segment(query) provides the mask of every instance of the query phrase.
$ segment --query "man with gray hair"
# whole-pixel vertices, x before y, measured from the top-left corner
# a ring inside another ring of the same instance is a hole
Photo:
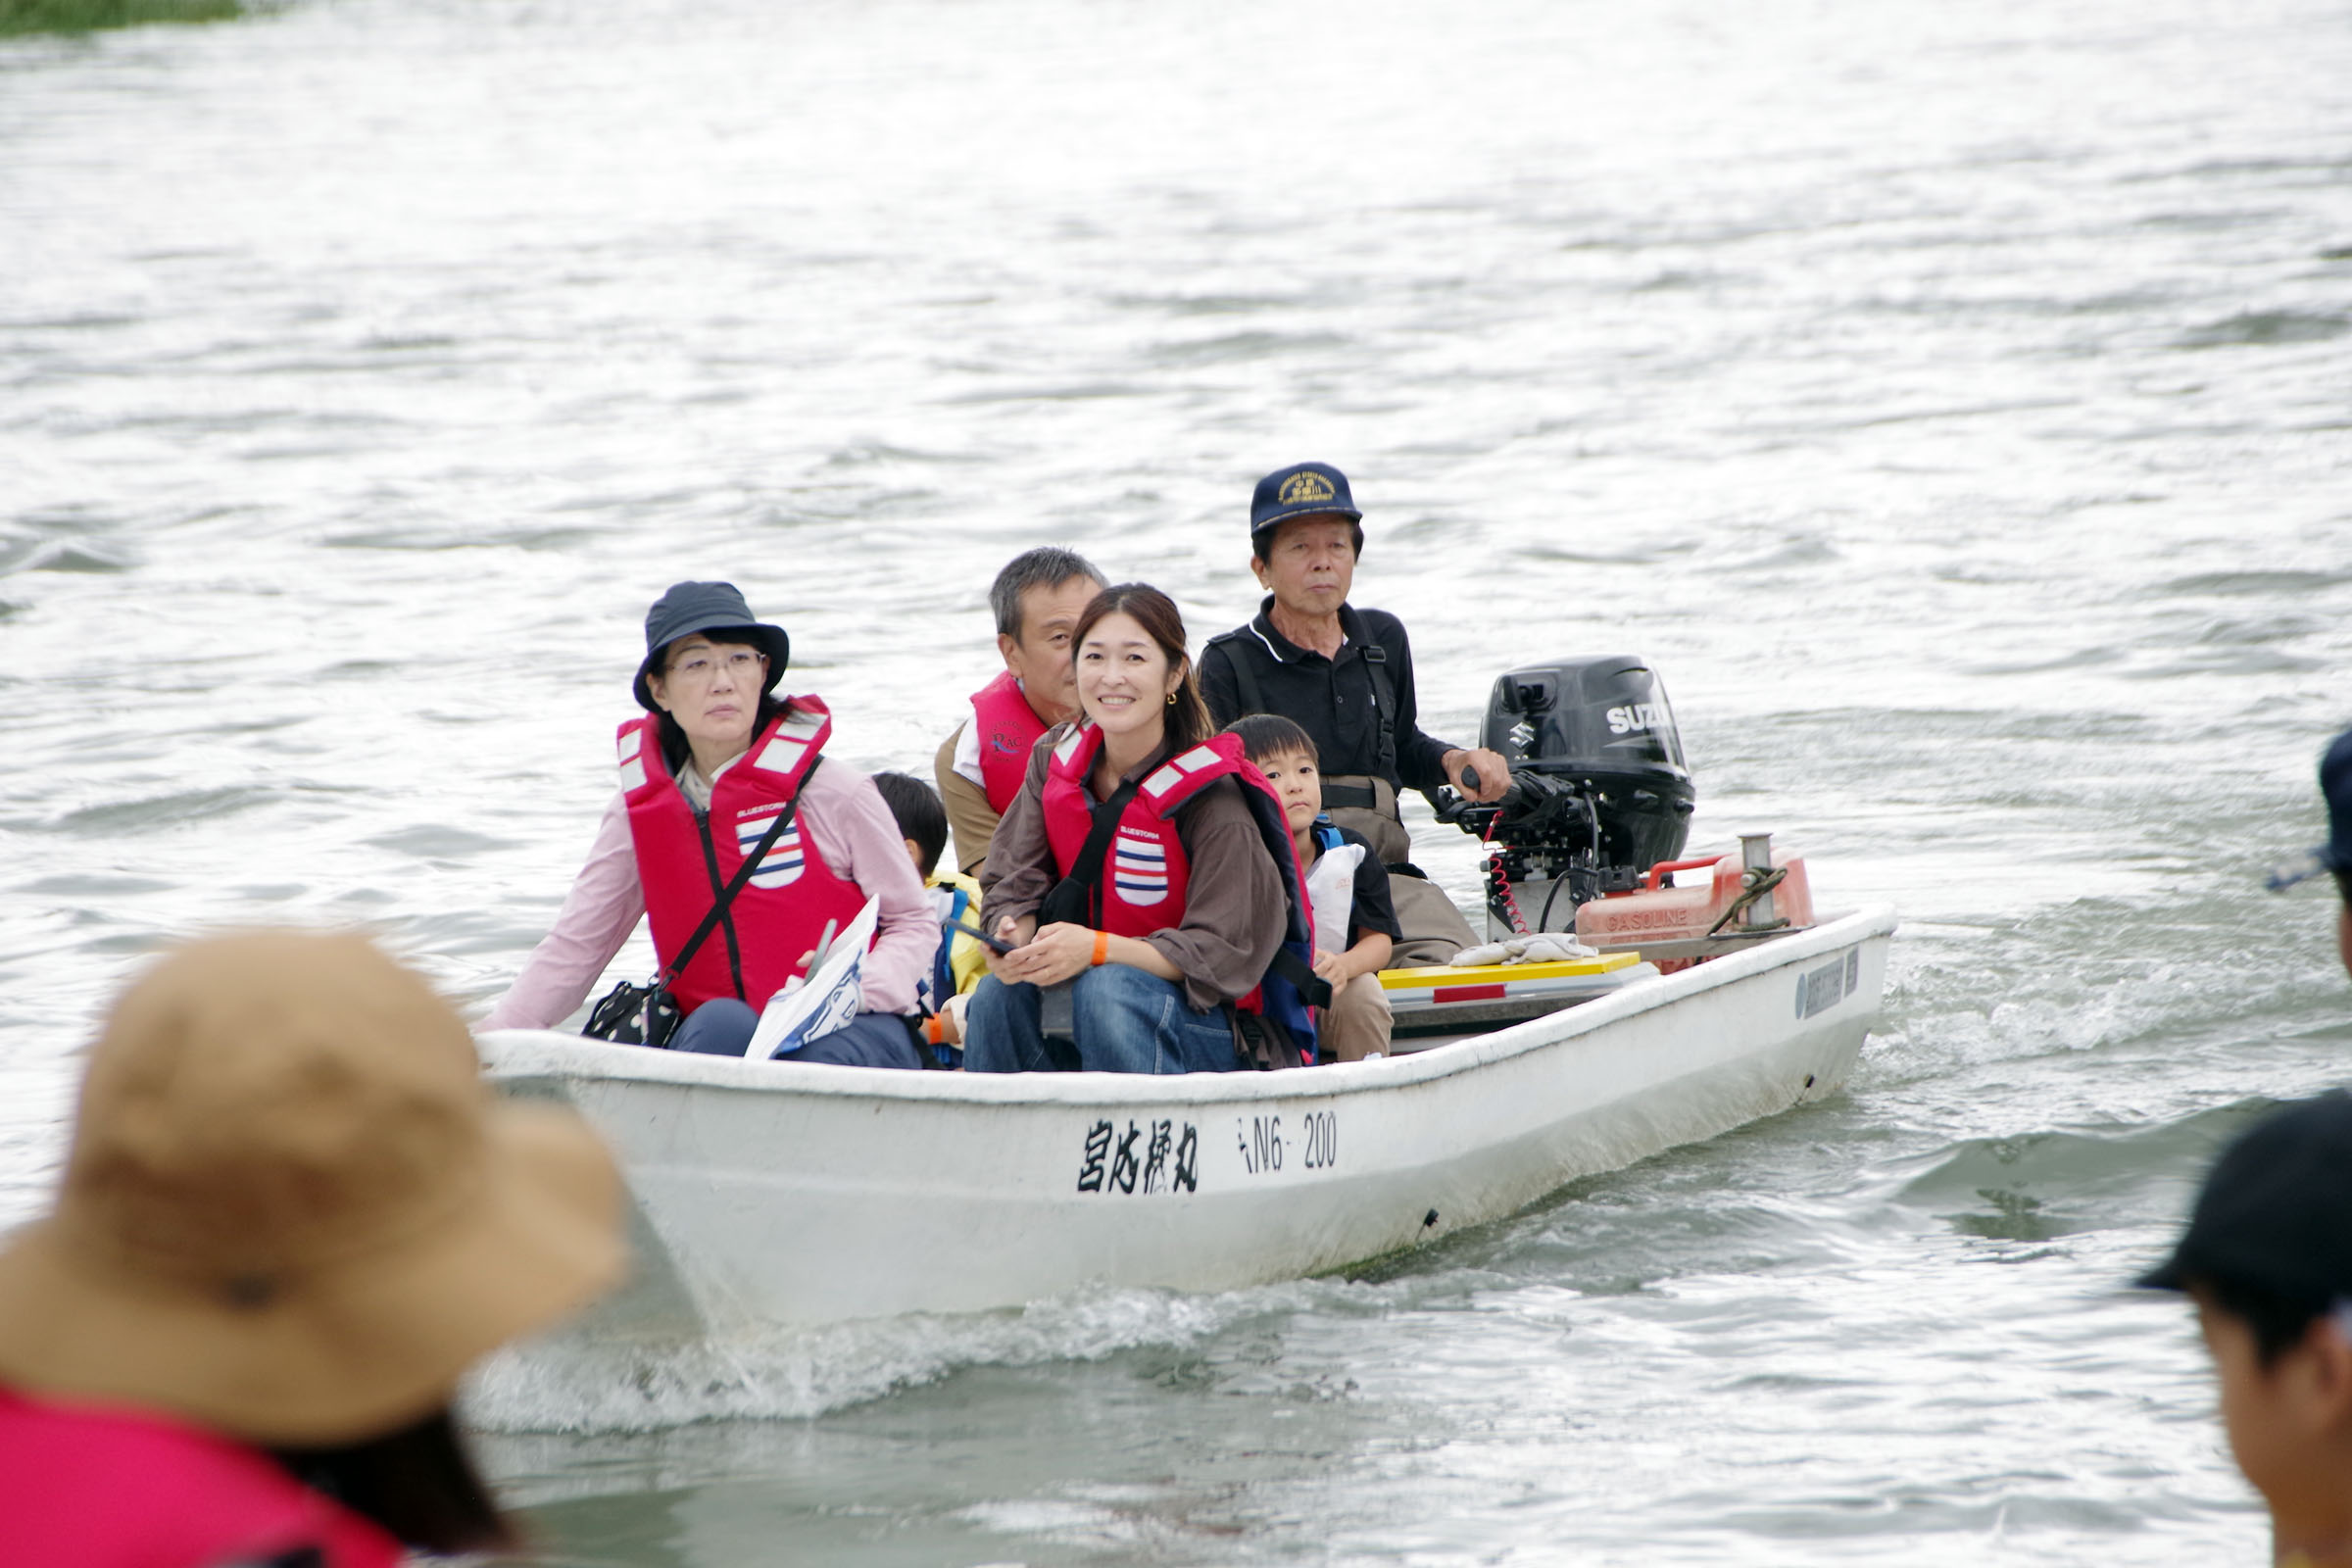
[[[979,876],[1000,819],[1025,781],[1032,746],[1050,727],[1075,717],[1078,708],[1070,646],[1071,633],[1088,603],[1105,586],[1102,573],[1075,551],[1050,545],[1023,552],[1002,568],[989,591],[1004,670],[970,698],[971,716],[941,746],[935,760],[935,774],[954,837],[957,865],[966,875]]]

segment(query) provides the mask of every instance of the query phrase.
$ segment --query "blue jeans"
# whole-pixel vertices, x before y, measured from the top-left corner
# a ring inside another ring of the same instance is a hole
[[[904,1020],[896,1014],[860,1013],[839,1029],[818,1038],[778,1060],[916,1069],[922,1067]],[[708,1002],[686,1017],[671,1038],[669,1050],[741,1056],[750,1043],[760,1015],[746,1004],[730,997]]]
[[[1073,1032],[1082,1070],[1162,1074],[1232,1070],[1237,1066],[1231,1026],[1223,1009],[1201,1010],[1190,1006],[1180,986],[1129,965],[1108,963],[1081,971],[1072,984]],[[966,1015],[965,1071],[1005,1072],[1055,1070],[1040,1028],[1040,988],[1030,984],[1005,985],[991,974],[972,993]]]

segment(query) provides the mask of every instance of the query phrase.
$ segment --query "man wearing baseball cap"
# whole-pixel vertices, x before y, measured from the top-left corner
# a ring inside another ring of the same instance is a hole
[[[1334,821],[1364,836],[1386,863],[1409,862],[1412,845],[1398,812],[1396,794],[1407,787],[1430,791],[1448,783],[1477,801],[1498,800],[1510,782],[1506,762],[1491,750],[1448,746],[1419,730],[1411,652],[1403,626],[1396,615],[1347,603],[1364,534],[1346,474],[1328,463],[1302,462],[1278,469],[1257,481],[1250,509],[1251,570],[1267,594],[1250,623],[1209,640],[1200,660],[1203,697],[1220,727],[1251,712],[1277,713],[1300,725],[1314,741],[1323,770],[1322,797]],[[1414,875],[1392,883],[1406,935],[1398,962],[1442,962],[1478,939],[1442,891]]]
[[[2275,1562],[2312,1568],[2352,1564],[2352,1096],[2339,1090],[2278,1109],[2230,1144],[2210,1171],[2185,1231],[2168,1261],[2139,1280],[2142,1287],[2185,1292],[2195,1302],[2204,1339],[2217,1366],[2223,1419],[2238,1465],[2267,1502],[2273,1520]],[[2338,912],[2339,952],[2352,972],[2352,731],[2331,745],[2320,768],[2331,828],[2329,841],[2275,871],[2269,885],[2280,890],[2322,870],[2332,872],[2344,904]]]
[[[2273,892],[2280,892],[2324,871],[2332,875],[2343,904],[2338,919],[2339,952],[2348,972],[2352,972],[2352,729],[2337,737],[2323,758],[2320,769],[2321,789],[2328,809],[2330,833],[2328,841],[2281,863],[2271,874],[2267,884]]]

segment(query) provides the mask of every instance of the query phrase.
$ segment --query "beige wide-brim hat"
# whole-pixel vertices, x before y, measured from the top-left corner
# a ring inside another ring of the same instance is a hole
[[[358,937],[257,931],[189,945],[164,959],[122,998],[91,1056],[64,1185],[54,1213],[15,1234],[0,1252],[0,1380],[34,1394],[158,1409],[267,1446],[330,1446],[394,1431],[444,1404],[466,1365],[502,1342],[549,1324],[616,1282],[625,1269],[618,1179],[609,1154],[578,1116],[552,1106],[498,1102],[487,1092],[464,1022],[418,978]]]

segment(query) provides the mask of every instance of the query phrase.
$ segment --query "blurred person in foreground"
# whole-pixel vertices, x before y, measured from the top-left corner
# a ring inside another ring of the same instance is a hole
[[[444,1553],[516,1544],[454,1429],[450,1401],[466,1365],[503,1342],[545,1326],[613,1284],[624,1269],[617,1177],[600,1142],[570,1111],[492,1100],[464,1021],[420,980],[357,936],[255,931],[194,943],[160,961],[118,1002],[89,1058],[65,1177],[53,1213],[13,1235],[0,1254],[0,1561],[105,1568],[394,1568],[410,1546]]]
[[[2298,1568],[2352,1568],[2352,1097],[2339,1090],[2278,1110],[2230,1145],[2209,1173],[2185,1231],[2169,1261],[2139,1280],[2144,1287],[2184,1292],[2191,1298],[2219,1376],[2221,1414],[2237,1463],[2268,1505],[2274,1527],[2274,1562]],[[2332,744],[2320,769],[2330,819],[2330,840],[2273,873],[2270,886],[2279,890],[2325,870],[2336,881],[2339,956],[2352,973],[2352,731]]]

